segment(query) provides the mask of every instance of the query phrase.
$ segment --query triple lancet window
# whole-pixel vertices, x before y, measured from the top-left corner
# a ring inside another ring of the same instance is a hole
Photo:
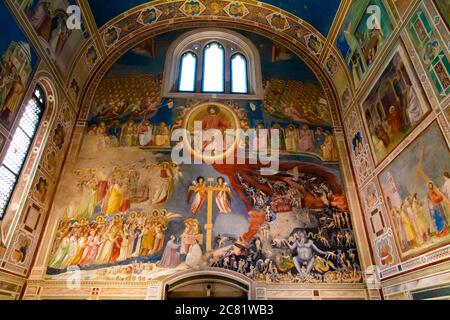
[[[191,51],[187,51],[183,53],[180,59],[179,77],[178,92],[190,92],[192,93],[197,91],[196,85],[199,80],[201,80],[201,92],[206,93],[221,93],[244,94],[248,94],[248,67],[247,58],[241,53],[235,53],[231,54],[227,50],[233,51],[233,47],[228,49],[218,42],[213,41],[206,44],[202,52],[202,64],[198,63],[199,58],[195,52]],[[227,67],[230,71],[230,88],[226,89],[226,71]],[[200,75],[201,79],[196,78]],[[229,59],[226,58],[228,55]]]

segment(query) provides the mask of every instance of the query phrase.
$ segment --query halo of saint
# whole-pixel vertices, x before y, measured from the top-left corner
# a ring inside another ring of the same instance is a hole
[[[184,148],[192,155],[196,158],[208,163],[213,163],[219,160],[223,160],[234,153],[239,143],[240,139],[240,120],[233,108],[221,103],[211,102],[205,102],[194,107],[187,113],[183,122],[183,127],[185,130],[183,134],[183,140]],[[221,136],[215,136],[220,132]]]

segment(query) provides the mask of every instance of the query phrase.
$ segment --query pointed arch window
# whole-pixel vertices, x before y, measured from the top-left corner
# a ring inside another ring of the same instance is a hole
[[[0,218],[3,217],[15,188],[32,144],[37,132],[46,104],[44,92],[41,87],[37,86],[34,91],[29,101],[28,101],[20,118],[19,123],[14,133],[10,144],[0,167]]]
[[[225,90],[225,52],[224,47],[220,44],[216,42],[211,42],[205,46],[203,58],[203,66],[202,89],[203,92],[216,93],[223,93]]]
[[[233,99],[239,95],[239,99],[250,100],[260,100],[264,98],[264,92],[259,49],[248,39],[239,33],[229,30],[216,28],[210,29],[205,28],[185,33],[172,42],[167,51],[162,82],[162,96],[166,98],[221,99]]]
[[[196,77],[197,61],[197,55],[190,51],[183,54],[181,58],[180,65],[180,71],[179,78],[178,91],[183,92],[195,92]]]
[[[245,94],[248,93],[248,75],[247,60],[244,55],[238,53],[231,56],[231,93]]]

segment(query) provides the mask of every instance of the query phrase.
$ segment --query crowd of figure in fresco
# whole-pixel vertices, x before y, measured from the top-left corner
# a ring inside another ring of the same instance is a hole
[[[81,197],[78,206],[69,206],[69,216],[75,212],[79,216],[90,218],[101,211],[107,215],[117,212],[123,213],[130,209],[132,203],[140,203],[147,202],[152,206],[161,206],[167,203],[171,196],[176,184],[181,182],[183,179],[179,166],[170,162],[163,162],[159,164],[144,164],[144,172],[135,164],[125,167],[114,167],[109,174],[104,167],[96,169],[75,170],[75,175],[78,180],[78,186]],[[149,177],[149,173],[153,173],[153,176]]]
[[[265,88],[266,92],[264,100],[264,109],[270,114],[278,118],[286,119],[290,119],[297,122],[310,123],[330,123],[331,119],[329,111],[329,107],[327,101],[323,99],[324,93],[320,87],[313,85],[308,85],[298,81],[274,80],[269,81]]]
[[[128,118],[132,116],[139,116],[143,117],[153,115],[160,106],[159,102],[160,90],[159,79],[151,74],[141,75],[127,76],[119,78],[109,78],[102,80],[95,94],[92,114],[94,118],[104,121],[110,121],[121,118]]]
[[[78,265],[82,267],[94,265],[109,265],[133,258],[149,256],[159,253],[163,249],[167,224],[170,220],[181,218],[178,214],[163,212],[157,210],[153,212],[133,211],[123,214],[115,214],[109,217],[99,216],[93,220],[82,218],[76,222],[68,220],[61,222],[53,249],[54,254],[48,266],[55,269],[65,269],[71,266]],[[187,255],[186,258],[189,262],[193,257],[191,247],[202,240],[202,236],[198,219],[189,218],[184,220],[185,229],[181,237],[180,252]],[[181,261],[171,260],[164,256],[156,265],[162,268],[169,268],[176,267]],[[170,240],[166,245],[166,249],[171,246]]]
[[[175,144],[171,139],[171,135],[174,129],[180,128],[181,124],[179,120],[171,126],[164,122],[153,124],[147,119],[137,122],[131,118],[123,124],[118,119],[111,122],[101,122],[97,125],[93,124],[89,129],[88,136],[93,136],[97,137],[97,150],[100,151],[108,148],[117,147],[146,147],[169,148]],[[279,146],[281,152],[296,153],[311,153],[320,155],[324,161],[336,161],[338,156],[334,140],[333,134],[329,131],[320,127],[313,129],[309,126],[305,124],[299,126],[290,122],[284,129],[278,122],[266,129],[276,129],[280,130],[279,136],[280,140]],[[261,130],[267,127],[262,123],[258,123],[255,127],[257,135],[253,144],[257,144],[259,149],[269,148],[272,140],[270,131],[260,134]],[[247,118],[242,118],[241,121],[245,130],[250,129]]]
[[[250,235],[220,234],[216,236],[211,252],[204,252],[205,238],[197,216],[207,201],[204,178],[200,177],[188,188],[194,196],[190,204],[189,215],[171,212],[162,209],[172,195],[175,183],[183,180],[180,169],[172,163],[165,163],[144,165],[144,170],[155,170],[158,178],[150,180],[154,187],[143,188],[149,181],[142,179],[140,172],[134,165],[124,168],[115,167],[109,175],[94,169],[78,170],[76,174],[83,199],[78,207],[74,206],[68,208],[66,218],[60,222],[48,267],[60,273],[71,267],[77,266],[84,270],[96,269],[100,274],[153,277],[154,273],[164,269],[214,267],[236,271],[253,279],[277,282],[283,281],[300,282],[359,282],[361,275],[346,198],[341,194],[335,194],[326,179],[310,174],[284,171],[274,176],[266,177],[254,172],[250,175],[255,182],[248,181],[249,173],[236,173],[235,178],[246,201],[254,210],[249,213]],[[224,178],[218,177],[215,186],[217,191],[214,198],[219,214],[232,214],[231,204],[232,192]],[[284,238],[275,238],[271,230],[274,223],[284,215],[293,215],[305,220],[305,225],[292,225],[288,236]],[[169,223],[184,223],[184,231],[180,234],[167,234]],[[143,210],[133,209],[134,204],[151,203]]]
[[[394,206],[390,197],[386,198],[391,216],[396,226],[397,235],[403,252],[421,247],[425,244],[444,238],[449,234],[450,212],[450,176],[449,172],[444,172],[444,184],[439,189],[433,181],[427,181],[427,194],[426,203],[418,198],[417,194],[415,193],[405,198],[400,206]]]
[[[54,255],[48,267],[56,269],[64,269],[73,265],[85,266],[95,264],[109,264],[135,257],[143,256],[158,253],[164,240],[164,234],[168,222],[182,216],[172,213],[161,214],[159,209],[153,212],[139,211],[130,211],[131,205],[147,202],[150,206],[159,207],[163,206],[170,198],[175,184],[182,179],[181,173],[175,164],[167,162],[159,164],[145,164],[145,170],[156,170],[157,176],[151,178],[152,187],[148,187],[151,182],[147,179],[143,181],[141,174],[134,164],[126,168],[116,167],[108,174],[102,169],[76,170],[77,186],[82,194],[78,205],[70,206],[67,211],[68,220],[61,223],[54,249]],[[186,226],[184,241],[194,241],[187,239],[187,235],[199,234],[198,220],[187,218],[184,222]],[[189,250],[189,245],[183,247]]]
[[[131,119],[124,124],[122,124],[117,120],[113,121],[110,126],[107,127],[106,123],[102,122],[98,125],[93,125],[89,130],[88,135],[99,137],[97,147],[99,151],[113,147],[130,147],[134,146],[147,147],[151,146],[158,147],[170,147],[171,143],[170,139],[171,131],[167,124],[163,122],[153,125],[148,120],[144,120],[142,123],[138,124],[133,120]]]
[[[164,101],[159,101],[159,80],[152,75],[104,79],[95,94],[93,116],[88,135],[98,136],[98,151],[111,147],[131,146],[144,147],[169,148],[176,143],[169,140],[173,131],[182,127],[183,121],[192,106],[190,102],[180,107],[171,99]],[[285,87],[282,80],[270,80],[263,107],[270,113],[284,121],[266,123],[262,121],[257,121],[254,127],[257,131],[263,129],[280,129],[280,142],[279,147],[282,152],[297,153],[310,153],[319,155],[324,161],[336,161],[338,157],[333,136],[331,129],[325,126],[311,125],[318,123],[329,123],[330,119],[328,106],[320,88],[316,86],[306,85],[297,81],[290,81]],[[228,101],[228,106],[236,112],[240,122],[240,127],[244,130],[251,129],[251,122],[245,108]],[[166,107],[175,114],[173,123],[149,121],[161,107]],[[271,137],[268,133],[258,141],[259,149],[263,146],[270,147]],[[228,126],[217,128],[213,125],[204,125],[202,129],[229,129],[229,123]],[[255,112],[256,108],[255,103],[250,103],[250,109]],[[218,113],[209,116],[219,117]],[[287,118],[292,122],[286,123]],[[283,110],[282,114],[276,110]],[[291,101],[288,106],[286,101]]]

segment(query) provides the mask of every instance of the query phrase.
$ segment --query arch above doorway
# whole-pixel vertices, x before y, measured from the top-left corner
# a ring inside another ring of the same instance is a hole
[[[229,270],[223,270],[215,268],[209,268],[205,269],[183,272],[167,278],[161,284],[161,288],[160,297],[165,300],[170,299],[197,298],[229,298],[254,300],[256,296],[255,293],[255,286],[253,281],[239,273]],[[187,295],[187,288],[191,289]],[[211,292],[208,296],[208,290]],[[210,284],[210,288],[206,287]]]

